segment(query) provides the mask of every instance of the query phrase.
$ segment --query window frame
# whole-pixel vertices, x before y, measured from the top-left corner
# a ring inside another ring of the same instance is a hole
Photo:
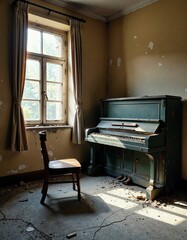
[[[35,60],[35,59],[39,61],[41,65],[40,72],[40,90],[39,88],[40,94],[40,118],[42,118],[38,121],[28,120],[25,119],[25,122],[26,126],[32,126],[37,125],[41,126],[54,125],[66,125],[68,121],[67,117],[68,117],[67,109],[68,101],[68,76],[67,72],[68,60],[68,44],[67,46],[68,38],[68,33],[65,31],[46,26],[41,24],[30,22],[29,23],[28,28],[38,30],[56,35],[60,35],[62,38],[62,57],[57,57],[51,56],[41,53],[39,53],[27,52],[27,59],[31,59]],[[47,104],[46,97],[46,89],[47,85],[46,72],[46,66],[47,62],[59,64],[62,66],[62,102],[61,100],[62,106],[62,117],[61,115],[62,120],[47,120],[46,109]],[[22,98],[23,102],[26,99]],[[43,42],[43,39],[41,39],[41,42]],[[43,34],[40,35],[43,37]],[[40,50],[43,51],[43,49]]]

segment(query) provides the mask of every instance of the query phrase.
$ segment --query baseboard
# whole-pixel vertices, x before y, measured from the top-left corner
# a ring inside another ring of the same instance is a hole
[[[38,180],[43,180],[44,172],[44,170],[38,170],[40,171],[35,171],[24,173],[12,175],[0,177],[0,188],[12,185],[19,185],[21,181],[25,182],[25,183]],[[85,172],[83,167],[81,173]]]
[[[0,187],[4,187],[12,185],[19,185],[21,181],[25,182],[25,183],[27,182],[39,180],[42,180],[44,175],[44,170],[38,170],[40,171],[35,171],[24,173],[18,174],[7,176],[0,177]],[[178,189],[185,190],[187,190],[187,180],[185,180],[181,179],[180,182]],[[82,172],[86,172],[84,167],[83,165]]]
[[[44,174],[44,170],[39,170],[41,171],[34,171],[25,173],[17,174],[9,176],[6,176],[0,177],[0,187],[4,187],[12,185],[19,185],[21,181],[26,182],[34,181],[43,179]]]

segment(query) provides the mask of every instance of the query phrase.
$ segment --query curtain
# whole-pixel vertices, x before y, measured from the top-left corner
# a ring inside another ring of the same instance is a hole
[[[72,66],[73,85],[74,91],[74,95],[76,106],[76,107],[73,130],[72,135],[72,142],[77,144],[81,144],[83,141],[83,124],[82,103],[82,52],[81,31],[81,24],[79,21],[71,19],[70,22],[70,26],[71,46]]]
[[[10,151],[21,151],[28,150],[25,126],[23,114],[21,106],[21,102],[24,88],[25,77],[26,63],[26,56],[27,38],[28,16],[28,5],[23,2],[18,2],[14,4],[14,24],[13,47],[13,73],[12,88],[13,86],[12,92],[13,96],[12,117],[12,123],[10,145]]]

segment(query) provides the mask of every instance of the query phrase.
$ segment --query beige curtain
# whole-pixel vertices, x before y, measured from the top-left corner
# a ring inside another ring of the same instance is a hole
[[[72,65],[72,69],[74,93],[75,100],[76,106],[76,110],[75,114],[73,130],[72,135],[72,142],[77,144],[81,144],[83,141],[83,124],[82,103],[82,52],[81,31],[81,24],[79,21],[75,20],[70,20],[70,25],[71,45]]]
[[[17,2],[14,6],[14,25],[13,48],[13,75],[12,88],[13,86],[12,92],[13,96],[12,117],[12,123],[11,136],[10,149],[13,151],[21,151],[28,150],[25,126],[23,114],[21,106],[21,102],[23,93],[25,79],[26,57],[27,36],[28,18],[28,5],[22,2]]]

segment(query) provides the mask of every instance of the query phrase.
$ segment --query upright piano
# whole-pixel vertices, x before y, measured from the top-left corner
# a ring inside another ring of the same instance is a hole
[[[121,175],[130,177],[134,183],[146,188],[146,195],[148,199],[155,199],[158,195],[164,191],[171,191],[175,189],[179,183],[180,179],[181,165],[181,114],[182,104],[181,97],[165,95],[163,96],[149,96],[139,97],[113,98],[101,100],[101,113],[100,120],[97,126],[85,130],[85,141],[90,142],[90,160],[87,172],[91,175],[96,175],[104,172],[112,176],[117,177]]]

